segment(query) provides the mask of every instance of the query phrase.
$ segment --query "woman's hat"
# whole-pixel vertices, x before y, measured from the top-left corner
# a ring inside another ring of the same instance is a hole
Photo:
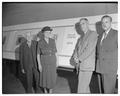
[[[44,29],[40,30],[43,32],[48,31],[52,31],[52,28],[48,26],[46,26],[42,28]]]

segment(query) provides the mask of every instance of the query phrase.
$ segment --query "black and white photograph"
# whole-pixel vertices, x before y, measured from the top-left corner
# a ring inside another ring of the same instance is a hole
[[[1,63],[2,69],[2,94],[64,94],[118,94],[118,31],[118,1],[113,1],[85,2],[36,2],[7,2],[3,1],[2,4],[2,39],[2,65]]]

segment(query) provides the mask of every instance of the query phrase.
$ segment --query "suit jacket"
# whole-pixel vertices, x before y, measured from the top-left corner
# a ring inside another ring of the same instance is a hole
[[[102,44],[100,45],[101,40],[98,41],[97,48],[97,59],[96,72],[101,73],[117,73],[118,65],[118,32],[116,31],[117,30],[111,29],[108,34],[106,38],[102,41]],[[102,36],[99,37],[102,38]]]
[[[94,71],[95,67],[95,52],[97,40],[97,33],[94,31],[89,30],[84,36],[82,39],[83,40],[80,40],[78,44],[78,48],[76,48],[74,56],[78,55],[77,56],[80,61],[81,61],[80,66],[80,70]]]
[[[30,51],[28,51],[27,43],[25,42],[20,45],[20,57],[19,55],[20,59],[20,62],[22,69],[26,69],[25,70],[35,67],[33,68],[37,68],[37,42],[36,41],[32,41]]]

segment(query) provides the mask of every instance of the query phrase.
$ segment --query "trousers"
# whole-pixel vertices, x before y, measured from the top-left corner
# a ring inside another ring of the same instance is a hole
[[[114,93],[115,89],[116,80],[117,74],[113,73],[112,74],[110,73],[106,74],[102,74],[102,79],[104,92],[106,94],[110,94]]]
[[[27,68],[26,73],[27,87],[27,93],[33,93],[33,89],[32,91],[33,85],[33,80],[35,80],[35,88],[36,86],[35,91],[36,91],[39,86],[39,73],[37,69],[35,68],[30,68],[32,69],[28,69]]]
[[[80,69],[79,73],[78,82],[78,91],[77,92],[82,94],[85,93],[90,93],[90,89],[89,85],[91,80],[92,74],[94,72],[90,71],[81,71]]]

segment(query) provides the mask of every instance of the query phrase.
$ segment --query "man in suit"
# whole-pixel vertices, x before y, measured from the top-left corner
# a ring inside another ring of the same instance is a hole
[[[36,86],[35,91],[36,92],[38,93],[39,87],[39,83],[38,85],[39,81],[39,74],[37,64],[37,56],[36,58],[37,54],[37,41],[33,40],[32,39],[31,35],[30,33],[26,33],[26,37],[27,41],[23,42],[20,46],[20,61],[22,73],[26,74],[27,84],[27,93],[33,93],[32,87],[33,81],[33,76],[35,80],[35,88]]]
[[[104,30],[104,32],[100,39],[97,43],[97,59],[96,72],[100,73],[102,77],[102,81],[104,89],[104,93],[105,93],[109,94],[114,92],[116,81],[117,72],[118,66],[118,39],[117,41],[118,35],[117,30],[115,30],[111,28],[112,18],[110,16],[106,15],[101,18],[102,27]]]
[[[83,18],[81,19],[80,19],[79,23],[82,31],[84,32],[84,36],[80,39],[77,40],[79,40],[76,47],[74,52],[73,57],[76,63],[76,68],[79,69],[78,82],[78,93],[90,93],[90,90],[89,85],[91,80],[92,74],[95,68],[95,51],[97,40],[97,32],[93,31],[92,32],[89,28],[89,23],[87,18]]]

